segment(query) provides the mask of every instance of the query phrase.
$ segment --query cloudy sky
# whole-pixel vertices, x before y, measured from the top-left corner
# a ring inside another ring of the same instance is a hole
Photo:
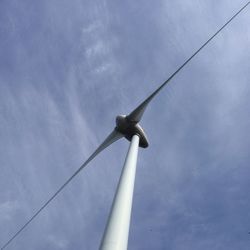
[[[1,0],[0,6],[0,245],[4,244],[84,161],[113,128],[115,115],[128,113],[169,76],[215,31],[230,17],[245,4],[245,0],[230,1],[172,0],[147,1],[65,0]],[[250,249],[250,201],[249,197],[250,181],[250,118],[249,114],[250,98],[250,8],[248,8],[179,73],[154,101],[145,114],[142,124],[149,138],[150,147],[139,151],[139,156],[129,243],[129,249],[138,250],[195,250]],[[103,152],[68,185],[66,189],[9,245],[8,249],[22,250],[63,249],[97,249],[99,245],[128,146],[127,140],[121,140]]]

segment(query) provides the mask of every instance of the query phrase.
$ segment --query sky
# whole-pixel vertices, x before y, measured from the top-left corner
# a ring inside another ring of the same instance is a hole
[[[116,115],[129,113],[160,84],[166,80],[178,67],[239,9],[244,5],[246,1],[160,0],[156,1],[54,0],[33,1],[1,0],[0,5],[0,207],[0,245],[4,244],[87,158],[113,129]],[[129,242],[128,248],[132,250],[196,250],[250,249],[250,201],[249,197],[250,181],[250,118],[249,114],[250,98],[250,45],[250,8],[248,7],[176,76],[152,102],[145,114],[141,123],[149,139],[149,147],[139,151]],[[6,249],[47,250],[98,249],[129,143],[124,139],[115,143],[95,158],[63,191]]]

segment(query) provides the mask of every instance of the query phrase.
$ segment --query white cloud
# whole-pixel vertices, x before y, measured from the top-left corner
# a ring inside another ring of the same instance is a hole
[[[9,221],[11,220],[13,215],[14,215],[16,211],[20,209],[19,203],[16,201],[6,201],[1,203],[0,204],[0,221]]]
[[[69,244],[69,242],[61,237],[59,237],[55,235],[49,235],[47,241],[48,239],[48,241],[53,249],[67,249],[67,248]]]

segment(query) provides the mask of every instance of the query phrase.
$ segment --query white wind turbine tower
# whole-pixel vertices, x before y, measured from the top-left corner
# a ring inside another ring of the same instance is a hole
[[[64,188],[84,167],[102,151],[107,147],[116,141],[124,137],[131,142],[125,161],[124,165],[117,188],[104,234],[100,246],[100,250],[123,250],[127,249],[132,202],[137,159],[138,148],[140,147],[144,148],[148,147],[148,141],[145,133],[139,123],[141,120],[147,106],[150,102],[171,79],[194,57],[221,31],[244,9],[248,6],[250,2],[248,2],[236,13],[216,32],[189,58],[157,89],[148,97],[135,109],[128,115],[119,115],[116,119],[116,126],[112,132],[96,150],[83,164],[54,194],[18,231],[0,248],[3,249],[7,247],[30,223]]]

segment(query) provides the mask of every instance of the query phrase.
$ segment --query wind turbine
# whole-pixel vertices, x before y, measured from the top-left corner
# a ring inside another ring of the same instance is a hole
[[[148,147],[148,140],[146,135],[140,124],[139,124],[148,105],[157,94],[161,91],[163,87],[167,85],[174,76],[190,61],[221,31],[241,12],[248,6],[250,2],[248,2],[237,12],[218,30],[197,50],[162,84],[148,97],[128,115],[118,115],[116,118],[116,125],[114,129],[103,142],[87,160],[74,173],[54,194],[10,239],[0,248],[3,249],[7,247],[31,222],[68,184],[84,167],[102,151],[116,141],[124,137],[130,142],[129,148],[117,188],[106,227],[100,246],[100,250],[120,250],[127,249],[129,229],[133,195],[138,149],[139,147],[146,148]]]

